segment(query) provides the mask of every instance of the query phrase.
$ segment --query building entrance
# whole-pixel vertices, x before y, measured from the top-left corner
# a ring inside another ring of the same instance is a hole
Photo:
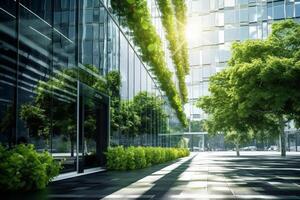
[[[108,96],[103,94],[88,86],[78,81],[78,89],[77,112],[77,152],[79,152],[77,158],[77,172],[80,173],[84,172],[84,169],[93,167],[97,167],[105,165],[105,158],[104,154],[109,144],[110,121],[109,118],[109,104],[110,100]]]

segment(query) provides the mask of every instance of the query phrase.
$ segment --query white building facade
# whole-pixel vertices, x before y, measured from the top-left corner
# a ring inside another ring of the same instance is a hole
[[[189,96],[189,102],[185,107],[185,111],[188,117],[192,120],[200,120],[206,117],[204,113],[194,105],[198,98],[208,94],[209,77],[225,68],[228,60],[230,59],[230,48],[233,41],[243,41],[249,39],[265,39],[271,31],[271,24],[275,21],[292,18],[300,23],[300,0],[188,0],[188,21],[187,34],[189,45],[190,64],[191,72],[186,81],[188,86]]]

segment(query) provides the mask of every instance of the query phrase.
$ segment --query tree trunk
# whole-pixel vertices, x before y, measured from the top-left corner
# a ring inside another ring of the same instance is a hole
[[[73,137],[70,137],[71,149],[71,157],[74,157],[74,142],[72,138]]]
[[[237,142],[235,143],[236,151],[236,155],[239,157],[240,156],[239,143]]]
[[[286,156],[286,138],[284,130],[285,126],[284,120],[282,118],[281,122],[281,126],[280,141],[280,146],[281,156],[284,157]]]
[[[86,154],[90,153],[88,151],[87,138],[86,140],[85,138],[84,143],[85,148],[84,153]]]
[[[286,156],[286,139],[284,130],[285,129],[281,130],[280,137],[280,144],[281,156],[284,157]]]

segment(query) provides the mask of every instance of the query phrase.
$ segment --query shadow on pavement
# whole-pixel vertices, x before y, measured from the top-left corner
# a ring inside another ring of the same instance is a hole
[[[242,156],[238,158],[231,156],[223,156],[221,159],[226,162],[221,165],[225,170],[219,174],[225,177],[232,183],[230,186],[236,194],[241,195],[249,195],[253,194],[260,195],[268,195],[286,199],[293,197],[293,199],[300,199],[300,156],[288,156],[285,158],[274,156]],[[216,156],[214,159],[215,163],[219,161]]]
[[[166,194],[171,195],[177,195],[179,194],[175,192],[177,191],[171,191],[170,189],[175,186],[174,185],[178,179],[181,174],[186,171],[187,167],[188,169],[193,159],[196,155],[195,155],[174,169],[169,173],[153,183],[154,185],[151,189],[144,193],[142,196],[154,196],[155,199],[164,199],[162,198],[166,196]]]
[[[12,200],[16,200],[20,199],[25,200],[34,200],[57,199],[81,199],[98,199],[104,197],[113,193],[155,172],[160,170],[165,167],[178,161],[178,160],[166,163],[157,165],[147,168],[138,170],[130,171],[109,171],[96,173],[73,178],[50,183],[47,189],[41,191],[25,193],[3,194],[4,199]]]

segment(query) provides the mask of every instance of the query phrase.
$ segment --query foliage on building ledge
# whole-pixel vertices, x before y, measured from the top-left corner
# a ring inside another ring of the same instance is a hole
[[[182,60],[183,64],[182,62],[183,67],[185,70],[186,74],[189,74],[190,69],[189,66],[188,51],[188,47],[185,35],[185,30],[187,22],[187,7],[185,3],[185,0],[172,0],[173,5],[174,7],[177,25],[179,41],[181,42],[181,47],[180,45]]]
[[[186,103],[188,99],[187,89],[185,81],[185,77],[186,73],[184,68],[183,66],[184,62],[181,49],[180,43],[181,43],[179,35],[179,32],[177,32],[177,25],[175,13],[171,0],[157,0],[158,4],[161,14],[162,23],[166,32],[166,38],[168,41],[168,47],[171,53],[171,56],[176,70],[176,74],[178,79],[179,91],[180,91],[181,99],[183,103]]]
[[[133,40],[134,44],[139,47],[140,54],[143,61],[149,65],[152,71],[156,77],[160,85],[160,88],[165,92],[168,99],[172,108],[176,111],[177,116],[180,122],[186,127],[187,124],[186,116],[184,112],[181,99],[179,94],[172,79],[172,74],[168,68],[165,59],[165,54],[162,47],[162,43],[160,38],[156,31],[156,30],[152,23],[150,14],[148,9],[146,0],[111,0],[111,5],[114,11],[120,18],[122,25],[128,27]]]

